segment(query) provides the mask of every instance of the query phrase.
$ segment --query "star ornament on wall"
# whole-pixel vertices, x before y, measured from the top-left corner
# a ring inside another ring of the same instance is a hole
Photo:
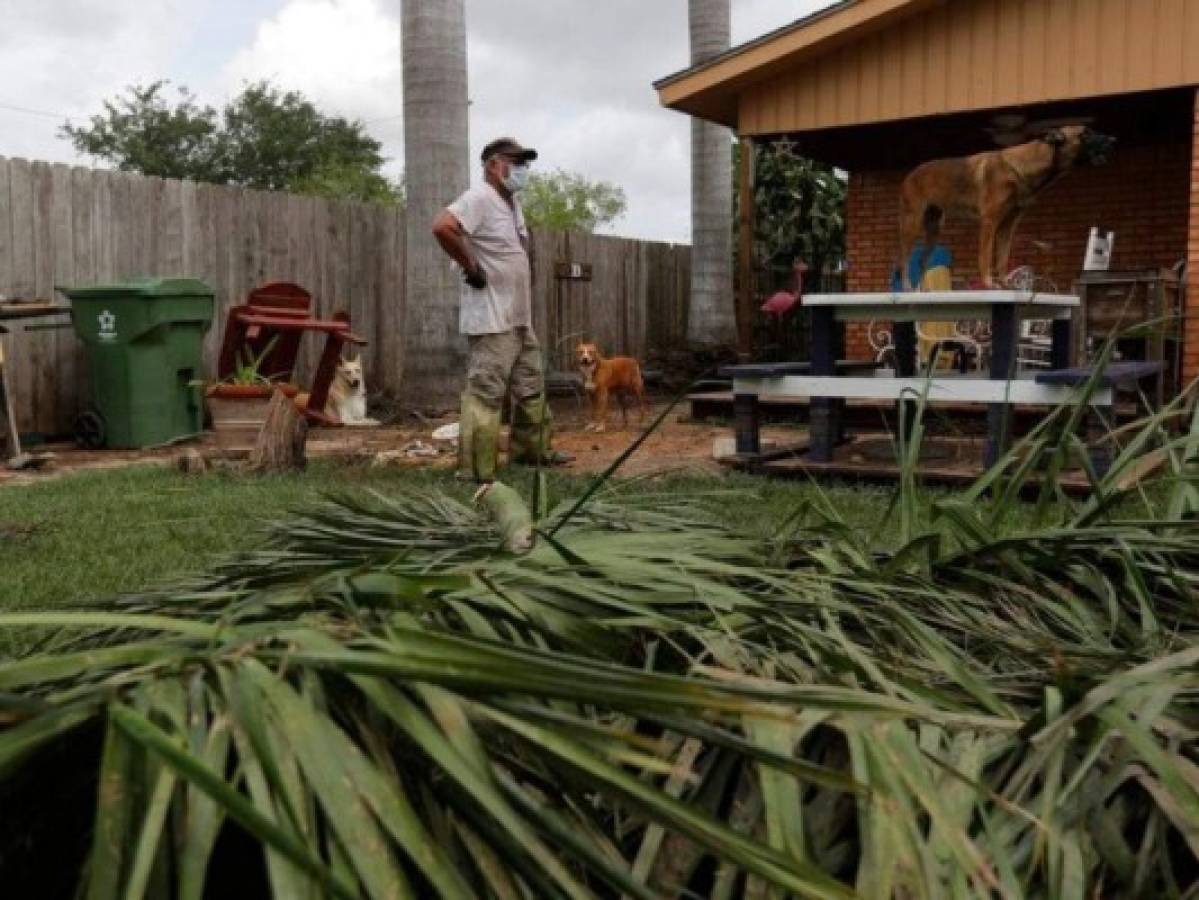
[[[778,152],[790,155],[794,155],[798,146],[795,141],[785,138],[772,142],[772,145]]]

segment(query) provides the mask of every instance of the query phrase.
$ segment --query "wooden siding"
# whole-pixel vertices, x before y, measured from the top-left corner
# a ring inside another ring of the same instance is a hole
[[[796,66],[783,74],[744,88],[740,94],[739,129],[745,135],[765,135],[1133,92],[1198,84],[1199,76],[1199,0],[952,0]]]
[[[0,157],[0,296],[24,299],[55,299],[55,287],[107,282],[143,275],[193,276],[205,280],[216,292],[215,320],[203,344],[208,376],[212,375],[227,311],[257,285],[274,280],[295,281],[311,291],[319,315],[345,309],[351,313],[354,330],[370,341],[363,354],[371,391],[401,394],[405,356],[422,352],[403,339],[404,217],[403,209],[154,178]],[[572,334],[579,333],[598,339],[609,353],[638,355],[682,347],[686,343],[690,247],[601,236],[533,231],[535,324],[544,342],[555,348],[557,363],[567,366]],[[90,394],[86,360],[73,330],[35,330],[47,320],[14,320],[3,323],[11,333],[3,337],[19,427],[25,432],[63,433]],[[594,268],[590,283],[558,282],[553,276],[555,262],[585,262]],[[304,340],[299,359],[300,379],[308,378],[317,359],[317,340]]]

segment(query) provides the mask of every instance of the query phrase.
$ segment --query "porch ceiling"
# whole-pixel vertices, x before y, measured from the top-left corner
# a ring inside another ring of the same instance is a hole
[[[1081,100],[929,117],[903,121],[766,136],[759,141],[786,139],[793,141],[799,154],[851,171],[906,169],[933,158],[964,155],[1000,148],[989,129],[994,127],[994,117],[1006,113],[1024,115],[1029,122],[1045,119],[1090,120],[1091,127],[1117,138],[1117,147],[1149,145],[1191,140],[1194,118],[1194,91],[1186,88]]]

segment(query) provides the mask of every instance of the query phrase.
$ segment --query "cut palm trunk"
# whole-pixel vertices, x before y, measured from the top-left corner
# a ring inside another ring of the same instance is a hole
[[[282,390],[276,390],[271,399],[266,419],[260,430],[249,461],[250,470],[258,472],[304,470],[306,463],[305,447],[308,430],[306,418],[299,414],[292,400]]]
[[[509,552],[520,554],[529,552],[534,544],[533,522],[530,510],[520,495],[510,487],[498,481],[482,486],[475,496],[476,500],[492,517],[503,539],[504,546]]]

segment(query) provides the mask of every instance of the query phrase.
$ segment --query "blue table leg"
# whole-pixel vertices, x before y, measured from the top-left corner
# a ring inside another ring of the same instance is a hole
[[[822,397],[811,397],[809,408],[809,458],[816,462],[830,462],[840,434],[840,401],[834,398]],[[811,370],[813,375],[832,376],[836,374],[836,364],[839,354],[837,326],[832,307],[814,307],[812,311],[811,354]]]
[[[1072,364],[1072,322],[1067,319],[1053,319],[1051,327],[1051,335],[1050,368],[1055,369],[1071,368]]]
[[[739,455],[757,455],[761,453],[760,434],[759,400],[757,394],[747,393],[734,393],[734,402],[735,451]]]
[[[1110,428],[1097,407],[1091,406],[1087,411],[1085,419],[1086,439],[1089,449],[1088,453],[1092,467],[1099,478],[1104,477],[1111,467],[1113,460],[1112,442],[1108,440]],[[1114,402],[1110,410],[1114,425],[1115,407]],[[1113,384],[1113,400],[1115,395],[1116,388]]]
[[[996,381],[1006,381],[1015,376],[1017,316],[1016,306],[1009,304],[994,304],[992,308],[992,352],[990,378]],[[987,417],[988,425],[987,443],[984,463],[988,468],[995,464],[1006,449],[1010,428],[1011,407],[1004,403],[989,404]]]
[[[893,326],[893,336],[896,360],[896,375],[900,377],[910,377],[916,375],[917,363],[917,347],[915,323],[911,322],[895,322]]]
[[[901,377],[911,377],[917,375],[917,344],[915,322],[895,322],[893,326],[893,337],[895,349],[895,358],[896,376]],[[896,405],[899,426],[903,430],[905,439],[911,434],[918,406],[915,400],[900,400]]]

